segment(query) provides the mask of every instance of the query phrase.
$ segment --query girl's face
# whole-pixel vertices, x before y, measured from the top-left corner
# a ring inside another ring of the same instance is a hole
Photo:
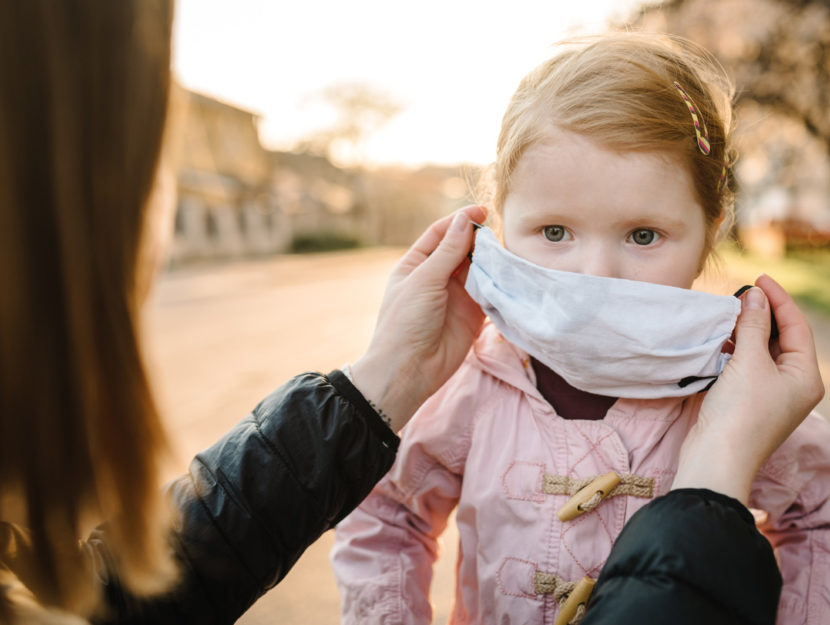
[[[503,211],[503,240],[506,248],[526,260],[547,268],[606,277],[622,278],[688,288],[701,271],[706,243],[706,227],[703,210],[697,199],[690,174],[680,161],[665,153],[620,153],[608,150],[580,135],[554,128],[546,139],[532,145],[521,157],[514,171]]]

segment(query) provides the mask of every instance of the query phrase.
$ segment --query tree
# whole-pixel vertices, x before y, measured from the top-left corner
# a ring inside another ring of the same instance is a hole
[[[645,5],[632,21],[634,26],[648,31],[655,30],[684,36],[706,47],[721,61],[737,84],[736,105],[738,122],[736,138],[741,154],[737,170],[741,191],[738,197],[739,221],[743,223],[795,220],[810,222],[826,229],[830,228],[830,87],[830,7],[825,0],[668,0],[662,3]]]
[[[360,163],[363,159],[365,143],[369,136],[391,120],[403,110],[403,106],[391,96],[368,84],[358,82],[334,84],[313,95],[308,99],[322,102],[333,111],[335,118],[332,124],[302,140],[295,149],[323,155],[340,162]]]
[[[739,86],[738,103],[752,102],[800,123],[830,151],[830,5],[822,0],[678,0],[669,0],[661,4],[645,7],[635,22],[647,29],[658,29],[686,36],[712,51],[731,72]]]

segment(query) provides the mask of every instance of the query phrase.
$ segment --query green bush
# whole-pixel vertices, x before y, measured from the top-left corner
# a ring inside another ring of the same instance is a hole
[[[761,273],[768,273],[782,284],[794,298],[830,316],[830,248],[817,248],[792,252],[783,258],[765,258],[741,251],[733,245],[726,245],[718,250],[730,273],[741,276],[746,280],[750,280]]]
[[[341,233],[333,232],[297,235],[292,239],[290,250],[293,253],[304,253],[323,252],[348,249],[352,249],[362,247],[363,243],[357,238],[353,236]]]

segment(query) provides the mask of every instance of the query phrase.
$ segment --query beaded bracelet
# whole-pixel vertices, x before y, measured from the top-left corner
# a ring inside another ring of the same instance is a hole
[[[388,417],[376,403],[370,399],[366,398],[369,404],[375,411],[384,423],[392,430],[392,425],[390,417]],[[353,385],[354,383],[354,379],[353,377],[350,363],[345,363],[340,369]]]

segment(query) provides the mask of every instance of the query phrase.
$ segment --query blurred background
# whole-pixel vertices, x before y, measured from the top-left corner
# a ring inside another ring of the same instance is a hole
[[[677,0],[660,3],[629,0],[585,0],[575,3],[516,0],[510,3],[424,0],[415,4],[363,0],[291,3],[262,0],[177,0],[174,46],[175,87],[163,157],[163,192],[175,196],[175,228],[167,262],[147,314],[148,357],[175,450],[166,477],[182,472],[192,455],[213,442],[279,384],[302,370],[329,370],[359,357],[368,342],[387,275],[405,247],[433,220],[473,200],[481,171],[492,161],[502,113],[521,76],[550,53],[552,43],[571,34],[595,33],[611,26],[682,34],[709,48],[738,83],[738,220],[718,264],[708,271],[698,287],[725,294],[765,271],[783,283],[807,311],[816,336],[824,381],[830,380],[830,9],[825,0]],[[327,558],[332,536],[326,535],[313,546],[282,584],[265,596],[240,623],[338,623],[339,601]],[[451,599],[456,536],[449,531],[434,582],[435,623],[446,622]],[[830,417],[830,397],[818,409]]]

